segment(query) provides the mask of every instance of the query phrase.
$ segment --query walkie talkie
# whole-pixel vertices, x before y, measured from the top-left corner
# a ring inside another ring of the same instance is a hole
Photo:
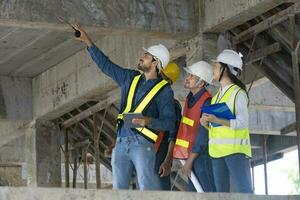
[[[57,17],[58,20],[63,23],[67,24],[72,27],[72,28],[75,32],[74,31],[74,36],[78,38],[81,36],[81,32],[73,27],[69,22],[60,17]]]

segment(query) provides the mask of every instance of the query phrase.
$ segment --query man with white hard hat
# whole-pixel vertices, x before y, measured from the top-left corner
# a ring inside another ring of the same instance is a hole
[[[113,189],[129,189],[134,168],[135,169],[140,190],[154,190],[158,189],[159,184],[154,170],[155,160],[154,144],[157,140],[159,131],[170,131],[174,128],[175,114],[174,108],[173,93],[167,81],[161,78],[159,71],[169,63],[169,51],[165,46],[160,44],[149,47],[142,55],[139,60],[138,67],[139,71],[131,69],[122,68],[114,63],[99,49],[95,46],[84,30],[77,24],[73,24],[76,30],[80,31],[81,35],[78,39],[86,44],[91,57],[101,70],[105,74],[112,78],[121,87],[121,100],[120,113],[117,120],[117,138],[115,146],[112,153],[112,157]],[[128,113],[133,113],[142,114],[143,117],[133,118],[131,122],[137,126],[125,126],[124,117]]]
[[[185,101],[183,112],[175,144],[173,155],[174,158],[186,160],[183,171],[187,176],[191,177],[191,171],[193,171],[201,187],[204,192],[213,192],[215,189],[210,158],[208,154],[208,131],[200,124],[200,118],[202,114],[201,108],[206,105],[210,105],[211,96],[205,87],[212,83],[213,73],[211,65],[204,61],[200,61],[184,69],[187,73],[185,79],[184,88],[190,91]],[[189,191],[196,191],[197,187],[189,178]]]

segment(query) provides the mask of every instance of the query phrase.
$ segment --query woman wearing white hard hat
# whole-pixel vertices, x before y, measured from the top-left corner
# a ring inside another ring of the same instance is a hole
[[[249,101],[245,86],[236,76],[242,71],[243,62],[239,54],[232,50],[225,50],[219,54],[216,60],[213,60],[213,79],[220,82],[221,87],[217,94],[212,98],[211,105],[221,103],[226,103],[233,114],[234,114],[235,118],[230,120],[218,118],[216,116],[205,113],[201,119],[201,123],[206,125],[209,130],[209,153],[212,158],[214,178],[217,192],[230,192],[230,179],[232,180],[236,192],[243,193],[252,193],[250,172],[249,159],[251,156],[251,149],[248,124],[248,105]]]

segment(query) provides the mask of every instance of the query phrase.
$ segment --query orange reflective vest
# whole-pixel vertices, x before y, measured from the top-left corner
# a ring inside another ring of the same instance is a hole
[[[205,91],[195,104],[190,108],[188,106],[188,101],[186,98],[185,103],[183,114],[179,128],[177,137],[173,153],[173,157],[179,159],[187,159],[197,136],[199,127],[200,127],[200,116],[202,112],[201,109],[206,100],[212,97],[209,93],[210,92]]]

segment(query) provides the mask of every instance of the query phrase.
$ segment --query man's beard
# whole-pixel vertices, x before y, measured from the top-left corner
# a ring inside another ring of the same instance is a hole
[[[145,72],[149,72],[150,71],[150,67],[148,66],[144,66],[143,63],[139,63],[138,65],[138,69],[145,73]]]

